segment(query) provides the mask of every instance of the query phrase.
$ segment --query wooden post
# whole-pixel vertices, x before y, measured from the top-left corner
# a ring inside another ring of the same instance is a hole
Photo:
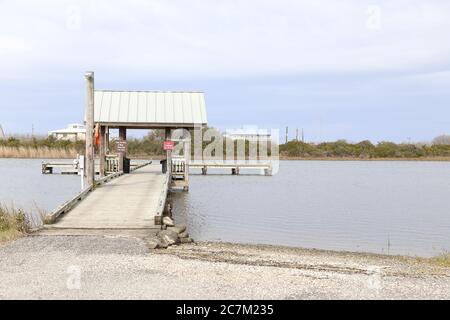
[[[124,157],[127,155],[123,152],[119,152],[119,171],[123,171],[124,167],[123,168]],[[119,130],[119,140],[127,141],[126,140],[126,128],[124,127],[120,127]]]
[[[95,179],[94,156],[94,145],[93,141],[94,137],[94,72],[85,72],[86,86],[86,104],[85,108],[86,130],[86,145],[85,156],[86,161],[84,174],[86,186],[93,186]]]
[[[100,126],[100,143],[99,150],[100,166],[99,170],[100,176],[101,179],[105,176],[105,172],[106,166],[105,167],[106,157],[106,127],[104,126]]]
[[[189,165],[191,157],[191,138],[190,133],[187,138],[185,138],[184,146],[185,162],[186,160],[185,169],[185,185],[184,190],[187,191],[189,190]],[[187,128],[186,131],[188,132]]]
[[[171,150],[167,150],[166,152],[167,164],[167,171],[169,175],[169,181],[171,181],[172,175],[172,163],[171,158],[172,152]],[[165,128],[165,141],[169,141],[171,138],[171,129],[169,128]]]
[[[109,154],[110,152],[110,139],[109,126],[106,126],[105,129],[105,149],[106,154]]]

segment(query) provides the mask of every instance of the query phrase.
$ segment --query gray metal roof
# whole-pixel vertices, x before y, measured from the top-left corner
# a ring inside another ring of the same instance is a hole
[[[94,93],[94,121],[110,126],[119,125],[123,125],[141,127],[163,127],[167,126],[174,127],[192,127],[196,125],[207,125],[207,119],[204,95],[202,92],[149,91],[120,91],[96,90]]]

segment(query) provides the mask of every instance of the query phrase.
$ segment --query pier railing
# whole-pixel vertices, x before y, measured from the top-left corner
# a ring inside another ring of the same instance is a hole
[[[165,174],[165,179],[163,185],[163,187],[158,200],[158,205],[155,217],[155,225],[161,224],[161,221],[165,206],[168,192],[169,188],[170,178],[169,172]]]

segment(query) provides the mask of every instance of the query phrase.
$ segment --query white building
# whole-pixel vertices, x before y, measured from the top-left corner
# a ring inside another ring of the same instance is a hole
[[[223,136],[225,137],[232,140],[246,140],[251,142],[264,141],[271,141],[272,137],[271,138],[271,133],[267,130],[263,129],[259,129],[256,127],[244,127],[240,129],[228,129],[226,130],[226,134]]]
[[[59,140],[71,140],[69,141],[85,140],[86,136],[86,130],[84,125],[78,124],[71,124],[66,127],[68,128],[51,131],[47,134],[50,136],[54,136],[53,137]]]

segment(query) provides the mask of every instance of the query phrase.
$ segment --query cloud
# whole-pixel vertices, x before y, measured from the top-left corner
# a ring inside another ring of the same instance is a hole
[[[43,70],[62,74],[68,71],[91,69],[113,74],[132,73],[137,76],[173,78],[182,77],[233,77],[287,74],[340,73],[411,70],[449,63],[450,43],[444,39],[446,30],[450,29],[450,3],[442,1],[377,1],[378,5],[373,6],[373,1],[350,0],[336,1],[260,1],[208,1],[204,0],[168,1],[26,1],[0,1],[0,58],[1,77],[26,77]]]

